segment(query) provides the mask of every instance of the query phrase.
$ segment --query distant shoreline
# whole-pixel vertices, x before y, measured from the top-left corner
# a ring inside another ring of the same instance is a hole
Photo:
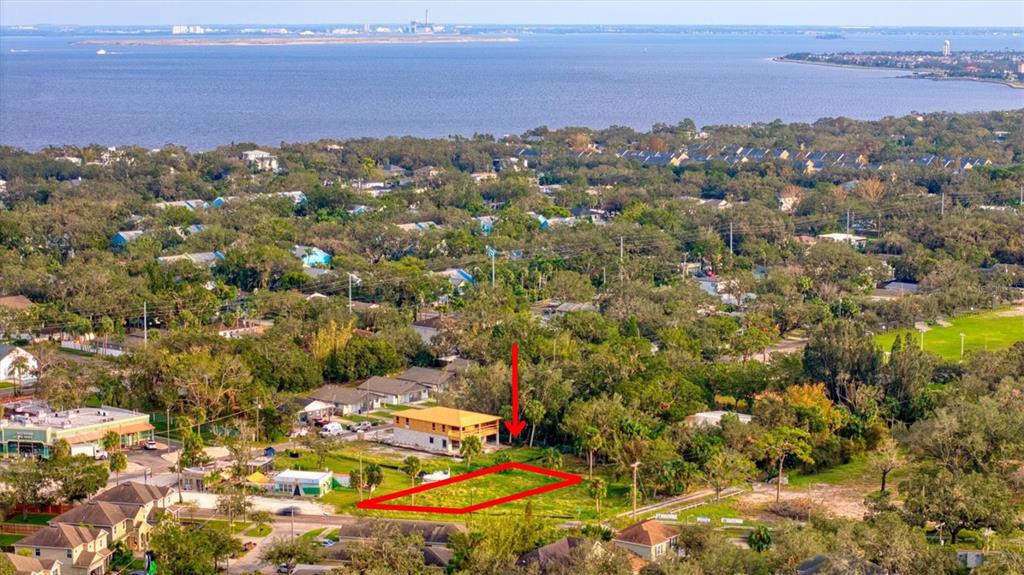
[[[328,37],[267,37],[245,38],[180,38],[85,40],[77,43],[81,45],[116,46],[265,46],[355,44],[426,44],[493,43],[518,42],[518,38],[508,37],[464,36],[449,36],[440,35],[432,36]]]
[[[914,73],[901,75],[897,77],[908,79],[921,79],[937,81],[970,81],[1003,85],[1015,89],[1024,89],[1024,84],[1002,80],[961,76],[949,76],[943,77],[926,75],[938,73],[935,70],[921,68]],[[862,70],[868,70],[902,72],[902,69],[877,66],[865,66],[793,59],[782,57],[775,57],[770,60],[779,63],[790,63]]]

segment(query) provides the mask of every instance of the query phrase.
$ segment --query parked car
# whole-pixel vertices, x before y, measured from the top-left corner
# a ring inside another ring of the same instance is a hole
[[[328,423],[329,423],[329,419],[322,417],[317,417],[313,419],[313,423],[315,427],[322,427]]]
[[[325,547],[330,547],[334,545],[335,545],[336,541],[332,539],[328,538],[326,538],[321,541],[322,546]]]
[[[157,442],[152,439],[150,439],[145,442],[143,446],[145,450],[157,450],[158,446]]]
[[[290,573],[291,569],[290,565],[286,563],[282,563],[277,566],[276,572],[280,574],[286,574]]]
[[[349,430],[358,432],[359,431],[364,431],[371,428],[371,424],[369,421],[362,421],[350,425]]]
[[[108,459],[109,455],[107,451],[105,450],[96,450],[94,454],[94,459],[99,460],[104,460]]]
[[[321,437],[329,437],[342,435],[344,433],[344,429],[339,422],[332,422],[325,425],[320,432]]]

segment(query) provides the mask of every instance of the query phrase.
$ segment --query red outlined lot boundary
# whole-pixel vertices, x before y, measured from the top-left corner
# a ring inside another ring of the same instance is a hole
[[[583,480],[580,476],[516,462],[510,462],[475,471],[440,481],[414,487],[386,495],[359,502],[356,508],[363,509],[403,511],[449,514],[464,514],[540,494],[579,484]],[[560,479],[558,482],[460,508],[414,505],[394,504],[389,502],[400,498],[503,471],[509,469],[516,469]]]

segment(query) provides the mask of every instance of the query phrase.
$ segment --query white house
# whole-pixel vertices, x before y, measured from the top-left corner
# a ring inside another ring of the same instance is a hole
[[[701,412],[692,415],[686,418],[687,424],[694,427],[703,425],[708,426],[716,426],[720,425],[722,418],[727,415],[735,415],[742,424],[750,423],[753,419],[752,415],[718,410],[713,411]]]
[[[38,367],[38,362],[34,356],[20,347],[3,344],[0,344],[0,381],[14,381],[30,379],[32,374]]]
[[[820,234],[817,238],[829,241],[848,244],[858,249],[862,249],[866,245],[867,237],[844,233],[828,233],[826,234]]]
[[[250,150],[242,153],[241,158],[249,165],[261,171],[278,171],[279,166],[277,157],[263,150]]]
[[[678,536],[677,530],[653,519],[649,519],[626,528],[612,538],[612,543],[631,552],[648,561],[654,561],[667,555],[671,550],[674,543]]]
[[[333,483],[333,474],[329,471],[310,471],[286,470],[274,477],[274,490],[279,493],[284,493],[296,496],[309,496],[318,497],[331,490]]]

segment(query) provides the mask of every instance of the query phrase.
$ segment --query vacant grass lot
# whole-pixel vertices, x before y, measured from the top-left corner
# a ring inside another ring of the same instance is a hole
[[[463,507],[559,481],[555,478],[516,470],[505,473],[493,474],[416,495],[414,503],[454,507]],[[594,501],[583,484],[478,511],[474,515],[497,515],[522,514],[528,503],[535,514],[551,518],[591,520],[597,518]],[[412,486],[410,478],[401,471],[402,462],[399,457],[384,456],[367,450],[364,444],[355,443],[331,453],[323,465],[335,473],[348,473],[358,468],[361,453],[363,466],[372,462],[382,466],[383,482],[372,494],[364,493],[364,499],[397,492]],[[353,489],[342,488],[327,494],[320,499],[324,502],[333,505],[339,513],[411,518],[438,519],[439,515],[357,509],[358,493]],[[623,482],[615,482],[603,470],[599,470],[608,484],[608,494],[602,501],[602,516],[606,517],[629,506],[629,486]],[[469,471],[464,464],[445,458],[420,457],[423,471],[450,470],[453,476]],[[300,458],[279,457],[276,462],[278,468],[317,469],[315,458],[304,452]],[[540,449],[516,448],[502,451],[513,461],[525,462],[540,466]],[[586,468],[582,461],[567,456],[562,470],[586,477]],[[487,454],[473,460],[472,469],[479,469],[496,464],[495,454]],[[404,498],[391,503],[410,503]]]
[[[981,313],[963,316],[950,320],[951,327],[932,326],[924,335],[924,349],[948,360],[958,360],[960,356],[960,333],[965,334],[964,346],[965,356],[976,350],[995,350],[1004,349],[1019,341],[1024,341],[1024,313],[1020,313],[1020,309],[1002,308]],[[897,335],[910,335],[914,345],[919,345],[921,335],[915,330],[895,330],[876,335],[876,342],[885,351],[889,351]]]

